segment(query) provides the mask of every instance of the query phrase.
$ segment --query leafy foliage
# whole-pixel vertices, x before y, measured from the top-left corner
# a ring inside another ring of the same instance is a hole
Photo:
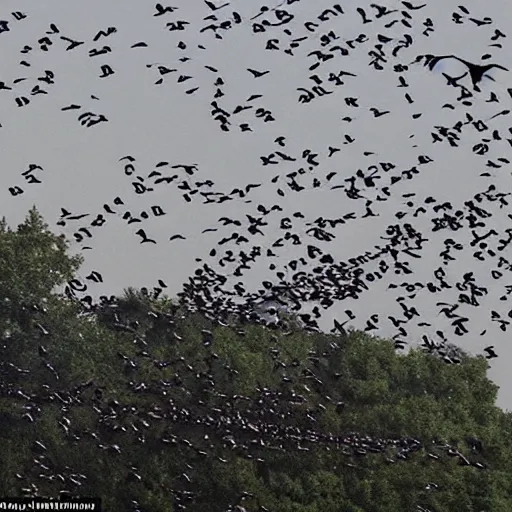
[[[510,511],[512,490],[511,414],[495,407],[497,388],[487,377],[487,362],[481,357],[464,356],[460,365],[449,365],[416,349],[399,356],[392,342],[352,331],[342,336],[307,333],[295,324],[289,332],[249,323],[224,326],[185,310],[169,298],[150,298],[146,291],[129,288],[113,302],[89,307],[52,291],[73,278],[82,260],[67,255],[65,240],[50,233],[35,209],[16,232],[0,223],[0,330],[1,340],[0,435],[3,450],[0,471],[0,495],[19,495],[37,490],[38,495],[57,496],[61,491],[102,497],[105,510],[166,512],[180,510],[222,512],[237,504],[249,511],[296,512],[393,512],[417,510],[454,511]]]

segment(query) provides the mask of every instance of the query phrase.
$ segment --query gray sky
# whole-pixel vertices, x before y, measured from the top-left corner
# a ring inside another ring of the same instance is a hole
[[[317,245],[339,262],[384,245],[387,225],[410,223],[427,238],[419,259],[408,258],[413,275],[395,275],[392,269],[357,300],[342,301],[323,313],[322,325],[330,329],[333,317],[345,321],[344,309],[351,309],[357,317],[351,324],[362,329],[371,314],[379,314],[377,335],[390,336],[397,334],[387,315],[404,318],[396,298],[407,293],[403,288],[389,289],[390,284],[434,282],[434,270],[443,266],[452,289],[434,294],[424,289],[405,301],[421,315],[406,325],[410,344],[441,329],[449,340],[475,353],[492,344],[501,356],[493,362],[490,374],[501,387],[499,405],[512,409],[512,393],[505,364],[512,358],[506,332],[490,319],[492,309],[509,321],[510,301],[501,301],[510,271],[497,281],[490,276],[500,257],[510,258],[509,247],[480,263],[473,257],[471,229],[432,231],[433,206],[448,201],[466,213],[464,203],[494,184],[499,192],[510,192],[510,166],[502,161],[500,169],[486,167],[486,162],[510,157],[510,116],[490,117],[510,107],[510,73],[493,69],[494,82],[485,78],[467,107],[456,101],[461,91],[447,85],[443,72],[456,77],[466,70],[454,60],[442,61],[432,73],[420,65],[412,65],[403,75],[409,87],[400,89],[395,65],[408,64],[421,54],[454,54],[477,64],[486,53],[492,62],[512,68],[509,38],[498,39],[503,48],[489,47],[496,28],[505,33],[512,14],[505,1],[464,3],[471,13],[458,25],[451,18],[459,2],[436,0],[413,12],[394,0],[378,3],[408,12],[410,28],[398,22],[389,29],[384,25],[403,17],[399,12],[375,20],[375,9],[365,8],[371,22],[363,24],[355,6],[342,5],[345,12],[309,32],[303,24],[315,19],[335,2],[301,0],[286,7],[295,19],[281,27],[267,27],[266,33],[253,33],[252,23],[266,19],[275,24],[275,13],[250,21],[264,3],[234,1],[217,12],[218,24],[238,12],[243,20],[217,39],[212,31],[199,32],[215,20],[201,21],[211,13],[203,2],[174,0],[175,11],[157,17],[152,3],[129,1],[3,1],[0,16],[9,21],[10,31],[0,33],[4,48],[0,65],[0,79],[13,90],[0,90],[0,136],[3,160],[0,194],[1,212],[13,226],[22,221],[31,205],[35,203],[54,230],[67,234],[74,250],[81,251],[87,259],[80,273],[93,295],[117,293],[127,286],[154,286],[160,277],[167,283],[170,296],[178,292],[189,275],[204,262],[255,292],[263,279],[271,277],[266,249],[285,234],[280,219],[301,211],[305,219],[294,219],[290,231],[299,235],[303,243],[273,249],[277,268],[305,254],[307,244]],[[455,304],[461,291],[455,288],[466,272],[474,272],[476,283],[489,289],[478,307],[461,304],[456,313],[469,318],[466,335],[458,337],[436,302]],[[219,257],[228,250],[249,252],[253,245],[261,246],[263,257],[241,277],[232,276],[235,263],[221,267],[208,253],[235,230],[251,240],[244,246],[230,242],[218,248]],[[492,228],[499,234],[485,241],[494,251],[510,226],[510,207],[484,199],[479,205],[493,215],[477,231],[481,236]],[[383,161],[396,165],[369,188],[357,182],[365,199],[350,200],[342,188],[331,188]],[[467,122],[466,114],[486,122],[489,129],[481,134],[469,123],[459,134],[458,148],[445,141],[432,144],[435,126],[453,127],[458,121]],[[356,218],[330,230],[337,238],[323,243],[305,233],[317,217],[338,218],[354,211]],[[228,202],[205,204],[198,191],[188,203],[178,185],[186,180],[192,189],[209,179],[213,184],[199,189],[231,196]],[[311,52],[349,44],[362,33],[369,41],[354,44],[348,56],[338,54],[311,72],[309,68],[317,60]],[[283,208],[265,217],[264,235],[249,235],[247,214],[259,218],[258,204]],[[368,65],[379,34],[391,38],[382,72]],[[311,89],[315,73],[332,94],[299,104],[299,87]],[[210,112],[212,100],[231,114],[229,132],[222,131]],[[447,237],[464,245],[446,265],[439,254]],[[279,150],[297,160],[263,166],[261,157]],[[103,115],[109,120],[90,127],[81,126],[77,116],[86,112]],[[57,227],[62,208],[89,216]],[[286,175],[303,167],[305,173],[296,177],[303,190],[295,192],[288,187]],[[31,163],[44,168],[34,172],[43,183],[29,184],[22,175]],[[148,175],[157,169],[164,176],[179,175],[172,183],[156,185]],[[390,186],[390,178],[416,166],[420,173]],[[392,58],[391,50],[408,33],[414,42]],[[127,210],[136,218],[145,210],[150,218],[129,225],[121,218]],[[242,198],[230,192],[249,183],[262,184]],[[327,77],[342,70],[358,76],[343,76],[344,85],[335,86]],[[81,227],[89,227],[93,236],[77,243],[72,235]],[[486,155],[476,155],[471,149],[485,138],[491,139]],[[316,154],[319,165],[311,169],[301,154],[307,149]],[[276,121],[266,122],[254,115],[259,107],[271,112]],[[134,173],[127,177],[121,157],[133,156]],[[103,274],[101,286],[84,279],[93,269]],[[168,31],[167,22],[188,20],[185,30]],[[177,164],[198,165],[192,176],[171,166]],[[220,217],[239,219],[242,227],[221,226]],[[158,244],[142,243],[135,232],[141,228]],[[292,40],[307,37],[291,55],[284,52]],[[85,43],[68,52],[62,36]],[[366,199],[374,201],[371,208],[378,217],[364,218]],[[155,190],[137,194],[132,183],[137,181]],[[109,45],[110,53],[89,57],[89,51]],[[467,18],[480,19],[491,16],[493,24],[478,26]],[[280,51],[265,50],[268,39],[278,39]],[[332,31],[338,39],[322,47],[322,36]],[[97,32],[116,26],[116,32],[93,41]],[[378,269],[379,258],[362,266],[367,273]],[[108,64],[116,73],[101,79],[101,66]],[[104,226],[90,227],[100,212],[106,219]],[[246,68],[270,72],[256,80]],[[46,52],[38,48],[43,37],[53,41]],[[427,36],[423,34],[428,17],[436,29]],[[13,197],[8,188],[19,185],[25,193]],[[386,201],[375,201],[387,185],[390,194]],[[434,161],[418,166],[418,155],[427,155]],[[150,206],[160,206],[166,215],[154,217]],[[253,108],[233,115],[234,107],[251,104]],[[16,97],[28,97],[30,104],[18,108]],[[37,79],[52,71],[53,85]],[[28,17],[17,22],[11,12],[23,11]],[[177,70],[160,76],[157,65]],[[344,98],[357,98],[359,107],[348,106]],[[49,93],[31,95],[36,84]],[[273,142],[279,136],[286,136],[284,148]],[[371,108],[391,113],[374,118]],[[107,214],[102,205],[109,204],[118,214]],[[170,236],[180,233],[187,239],[168,241]],[[329,159],[328,146],[341,148]],[[424,200],[431,195],[438,203],[424,205]],[[253,131],[240,131],[241,123],[248,123]],[[124,206],[113,206],[116,196],[122,199]],[[53,22],[60,32],[47,34]],[[412,215],[423,204],[426,214]],[[81,109],[60,111],[73,103]],[[130,48],[142,40],[148,47]],[[401,220],[395,217],[396,211],[407,213]],[[411,105],[403,96],[407,92],[414,101]],[[493,91],[500,102],[489,102]],[[491,140],[496,129],[502,140]],[[467,76],[460,83],[471,89]],[[32,48],[28,53],[19,53],[26,45]],[[192,77],[178,83],[179,76]],[[355,140],[346,144],[346,134]],[[165,160],[170,165],[154,167]],[[427,321],[432,327],[416,325]],[[199,87],[192,95],[184,92]],[[442,108],[449,102],[455,109]],[[262,95],[248,103],[248,97]]]

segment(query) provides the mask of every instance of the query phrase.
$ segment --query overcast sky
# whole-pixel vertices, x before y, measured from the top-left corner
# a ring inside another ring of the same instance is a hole
[[[0,135],[2,158],[0,213],[15,227],[34,203],[54,230],[67,235],[73,249],[87,258],[79,274],[92,295],[119,293],[126,286],[155,286],[160,278],[168,284],[167,294],[174,296],[196,268],[206,263],[252,292],[273,275],[267,268],[271,261],[290,278],[294,271],[283,267],[292,259],[307,258],[306,245],[317,245],[339,262],[384,245],[388,225],[409,223],[427,239],[417,258],[408,257],[412,275],[396,275],[392,268],[357,299],[340,302],[324,312],[321,326],[331,329],[333,317],[345,322],[347,308],[357,316],[350,324],[363,329],[372,314],[380,316],[375,334],[391,337],[398,332],[387,317],[405,318],[397,299],[401,294],[420,314],[406,325],[410,345],[441,329],[449,340],[474,353],[491,344],[501,356],[492,362],[490,374],[501,387],[498,404],[512,410],[512,388],[508,381],[507,363],[512,357],[508,334],[490,315],[493,310],[509,321],[510,300],[502,300],[510,273],[501,267],[501,279],[490,277],[501,256],[510,259],[510,248],[498,252],[499,240],[508,238],[510,206],[484,198],[478,205],[490,214],[483,227],[475,228],[479,237],[492,229],[497,233],[484,241],[498,254],[477,262],[468,221],[457,231],[433,231],[433,207],[446,201],[468,214],[465,202],[494,185],[497,192],[510,193],[510,165],[498,158],[510,158],[510,116],[497,114],[510,108],[510,73],[493,69],[475,93],[467,76],[459,82],[473,93],[467,106],[458,101],[462,89],[448,86],[443,73],[457,77],[467,70],[455,60],[444,60],[431,72],[417,63],[399,74],[393,66],[408,65],[420,54],[454,54],[471,62],[497,63],[512,69],[510,39],[495,34],[511,25],[512,12],[504,1],[465,3],[469,16],[457,9],[458,2],[435,0],[419,10],[407,9],[401,2],[382,1],[378,4],[402,11],[376,19],[377,10],[366,7],[368,22],[347,2],[341,3],[344,12],[322,23],[317,17],[335,2],[300,0],[254,19],[263,3],[234,1],[216,12],[217,20],[203,20],[212,13],[202,0],[173,0],[176,10],[159,15],[151,2],[121,1],[3,1],[1,15],[10,30],[1,32],[0,80],[11,89],[0,89]],[[469,318],[466,335],[459,337],[437,303],[457,304],[465,273],[473,271],[476,285],[488,289],[477,307],[460,303],[456,313]],[[241,278],[232,275],[238,261],[219,266],[218,259],[228,251],[249,253],[254,245],[261,247],[262,256]],[[322,243],[306,232],[318,217],[337,219],[352,213],[354,218],[330,230],[337,238]],[[258,205],[282,207],[264,217],[263,234],[250,235],[248,215],[261,218]],[[425,287],[441,266],[452,288],[431,294]],[[319,79],[326,94],[301,104],[299,88],[311,89]],[[212,102],[231,114],[229,131],[223,131],[212,113]],[[445,139],[433,144],[439,126],[449,128],[459,137],[456,148]],[[378,43],[384,47],[387,61],[376,71],[369,53]],[[349,199],[341,185],[356,176],[362,199]],[[445,264],[440,254],[449,237],[463,246],[451,252],[455,259]],[[287,230],[298,235],[303,244],[271,247]],[[262,159],[277,150],[296,160],[264,165]],[[373,165],[379,170],[375,187],[367,187],[356,173],[371,174]],[[470,123],[455,133],[453,125],[471,120],[483,120],[489,129],[481,133]],[[251,242],[237,246],[234,240],[217,247],[219,241],[237,231]],[[62,209],[89,216],[57,225]],[[236,11],[242,23],[232,22],[232,29],[200,30],[206,26],[236,19]],[[41,183],[28,183],[23,174],[32,163],[43,167],[32,172]],[[102,114],[108,121],[86,127],[77,117],[89,113],[95,116],[80,118],[85,123]],[[178,178],[155,186],[153,170]],[[98,285],[84,278],[94,269],[102,274],[104,282]],[[302,169],[295,179],[303,190],[292,191],[288,174]],[[315,50],[336,56],[309,70],[318,61]],[[379,258],[362,265],[366,274],[378,270]],[[135,233],[141,228],[157,243],[143,243]],[[93,235],[78,242],[74,236],[84,226]],[[221,216],[240,220],[241,227],[219,223]],[[284,9],[295,17],[284,26],[270,26],[285,18]],[[339,87],[328,76],[348,71]],[[308,163],[303,151],[318,154],[315,166]],[[129,224],[122,217],[128,211],[142,222]],[[186,21],[182,30],[170,31],[168,23]],[[171,169],[176,164],[194,165],[191,176],[183,169]],[[216,192],[215,201],[207,204],[201,192]],[[258,184],[243,197],[232,190]],[[401,283],[418,284],[415,294],[400,287]],[[101,78],[103,65],[109,65],[115,74]],[[477,143],[489,146],[486,154],[475,154]],[[256,79],[246,68],[270,72]],[[375,216],[363,218],[368,199]],[[351,49],[347,56],[329,48],[335,46]],[[323,37],[332,31],[335,38],[322,47]],[[90,227],[100,213],[107,222]],[[286,216],[293,220],[290,228],[280,227]],[[401,40],[404,46],[393,57],[391,51]],[[396,167],[384,172],[381,163],[391,163]],[[266,32],[254,32],[253,23],[259,23]],[[71,40],[84,43],[66,51]],[[453,21],[454,10],[462,16],[460,24]],[[418,169],[409,180],[403,170]],[[280,50],[265,49],[270,39]],[[128,155],[134,168],[124,171]],[[430,157],[428,164],[418,162],[421,155]],[[390,113],[376,117],[372,108]],[[233,113],[238,105],[253,108]],[[329,147],[341,148],[329,158]],[[398,87],[401,74],[408,87]],[[273,141],[285,136],[283,147]],[[168,238],[181,233],[187,240]],[[318,258],[301,271],[318,265]],[[110,51],[94,55],[106,45]],[[215,246],[219,256],[208,256]],[[16,185],[24,192],[13,196]],[[117,214],[105,212],[105,203]],[[269,247],[277,256],[266,257]],[[246,122],[252,132],[239,128]],[[501,167],[486,167],[488,160]],[[427,211],[413,215],[422,205]],[[392,175],[402,179],[391,184]],[[437,202],[424,204],[429,196]]]

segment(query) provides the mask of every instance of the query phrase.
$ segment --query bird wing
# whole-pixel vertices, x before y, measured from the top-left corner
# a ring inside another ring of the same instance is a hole
[[[428,67],[430,71],[433,71],[434,67],[442,60],[449,58],[453,58],[460,61],[461,62],[467,66],[468,63],[461,59],[453,55],[437,56],[430,55],[426,55],[425,57],[425,61],[424,66]]]
[[[492,64],[491,67],[495,67],[502,70],[508,71],[510,70],[505,67],[501,65],[497,64]]]
[[[459,57],[452,55],[453,58],[457,60],[463,64],[469,69],[471,68],[472,64],[465,60]]]

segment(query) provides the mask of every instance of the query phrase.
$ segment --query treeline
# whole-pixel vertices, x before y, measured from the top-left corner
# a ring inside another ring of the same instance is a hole
[[[450,365],[419,350],[398,355],[392,342],[352,331],[342,335],[307,333],[292,322],[287,331],[243,323],[226,326],[187,311],[177,302],[128,287],[123,296],[97,304],[76,301],[54,290],[75,277],[83,259],[69,256],[66,240],[52,233],[34,208],[16,231],[0,223],[0,461],[0,496],[51,495],[101,496],[105,511],[190,511],[353,512],[468,511],[509,512],[512,508],[512,415],[495,406],[497,387],[487,377],[487,360],[464,355],[460,364]]]

